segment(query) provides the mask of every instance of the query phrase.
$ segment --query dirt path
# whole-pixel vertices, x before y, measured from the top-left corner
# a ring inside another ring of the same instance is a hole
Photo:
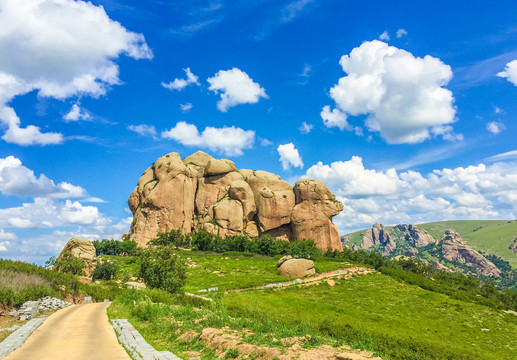
[[[284,287],[289,286],[308,286],[320,284],[323,280],[331,280],[332,278],[343,279],[349,279],[354,276],[359,275],[365,275],[374,272],[374,270],[370,268],[364,267],[355,267],[342,268],[337,270],[318,274],[313,276],[300,279],[300,282],[287,281],[279,283],[271,284],[266,284],[249,288],[246,288],[230,290],[225,291],[226,294],[233,292],[240,292],[255,289],[262,289],[270,287],[272,285]]]
[[[106,309],[110,303],[93,303],[95,304],[75,305],[58,311],[50,316],[28,339],[21,347],[3,359],[6,360],[82,360],[86,359],[107,360],[131,360],[126,352],[118,342],[116,335],[106,315]]]

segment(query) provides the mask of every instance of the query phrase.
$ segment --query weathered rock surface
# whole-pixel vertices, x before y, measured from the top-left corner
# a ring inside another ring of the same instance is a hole
[[[295,241],[307,238],[313,239],[321,250],[329,248],[342,251],[342,246],[336,226],[332,222],[332,217],[342,211],[343,206],[321,181],[302,179],[293,187],[277,175],[265,171],[237,170],[234,163],[225,159],[218,160],[203,152],[199,151],[182,160],[178,153],[171,153],[161,157],[149,168],[143,174],[128,201],[129,205],[134,217],[129,237],[143,247],[160,232],[176,230],[186,233],[202,230],[222,236],[239,235],[246,234],[252,238],[267,234],[288,241]]]
[[[513,251],[513,252],[517,254],[517,240],[516,238],[510,246],[509,249]]]
[[[389,230],[385,228],[382,224],[375,223],[372,228],[367,230],[360,245],[361,249],[369,249],[376,245],[380,245],[384,246],[382,255],[386,256],[389,255],[396,247],[396,243],[392,240],[389,234]]]
[[[338,233],[337,227],[332,223],[331,218],[340,213],[343,209],[343,204],[335,199],[335,197],[325,185],[322,181],[307,179],[303,179],[295,183],[294,191],[296,204],[293,209],[292,213],[291,224],[294,238],[299,239],[312,239],[316,240],[320,249],[324,250],[328,248],[337,249],[342,248],[341,240]]]
[[[492,276],[497,277],[501,275],[500,270],[491,262],[478,252],[469,247],[463,240],[459,234],[451,230],[446,230],[445,234],[441,242],[441,250],[443,255],[447,260],[461,263],[475,268],[482,274],[486,276]]]
[[[302,277],[316,274],[315,273],[314,264],[313,260],[301,259],[288,259],[281,264],[278,269],[281,275],[287,277]]]
[[[408,242],[413,244],[413,246],[419,247],[423,247],[436,242],[436,240],[425,230],[417,227],[413,225],[402,224],[395,226],[396,229],[401,231],[406,232],[405,239]]]
[[[85,264],[84,272],[89,276],[95,267],[97,261],[96,258],[96,251],[94,246],[91,241],[81,238],[71,238],[65,246],[59,255],[58,260],[62,259],[65,254],[70,253],[70,254],[84,262]],[[57,267],[56,270],[60,270]]]

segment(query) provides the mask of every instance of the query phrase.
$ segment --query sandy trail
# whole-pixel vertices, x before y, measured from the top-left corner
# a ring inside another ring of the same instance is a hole
[[[110,303],[105,302],[81,305],[74,305],[58,311],[50,316],[28,339],[21,347],[3,359],[6,360],[83,360],[88,359],[103,360],[131,360],[124,349],[118,342],[116,335],[107,317],[106,310]]]

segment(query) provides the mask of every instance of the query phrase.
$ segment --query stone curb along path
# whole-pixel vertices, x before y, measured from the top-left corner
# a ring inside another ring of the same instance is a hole
[[[131,324],[127,319],[113,319],[111,321],[120,342],[128,351],[133,359],[138,360],[181,360],[180,358],[168,351],[159,351],[147,343],[141,335]]]
[[[43,323],[47,316],[41,316],[43,317],[34,318],[30,320],[10,335],[0,343],[0,360],[6,356],[21,346],[22,346],[26,339]]]

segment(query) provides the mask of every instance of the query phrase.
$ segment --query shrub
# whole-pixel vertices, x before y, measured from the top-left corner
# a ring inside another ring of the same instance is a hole
[[[117,270],[117,266],[114,264],[110,262],[106,261],[102,262],[99,262],[95,268],[92,274],[92,279],[95,280],[110,280],[114,279]]]
[[[54,270],[64,273],[69,273],[75,275],[84,275],[83,269],[87,266],[84,262],[76,257],[72,253],[68,252],[64,253],[62,257],[56,260],[54,266]]]
[[[113,255],[117,256],[122,255],[130,255],[128,256],[136,255],[137,251],[137,242],[130,240],[125,240],[121,241],[104,239],[100,241],[96,240],[92,242],[95,247],[97,256],[102,255]]]
[[[161,289],[173,293],[179,291],[186,281],[186,265],[184,259],[177,255],[172,245],[167,247],[155,249],[146,249],[141,252],[140,257],[140,264],[139,275],[149,287]]]

